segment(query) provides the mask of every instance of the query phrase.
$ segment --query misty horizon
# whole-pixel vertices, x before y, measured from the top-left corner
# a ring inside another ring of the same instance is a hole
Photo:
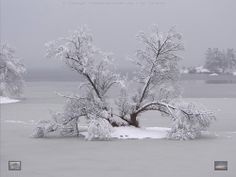
[[[210,47],[212,48],[216,47],[224,49],[229,48],[234,48],[236,44],[234,37],[234,33],[236,30],[236,24],[231,22],[232,17],[236,15],[234,8],[236,4],[235,1],[215,1],[211,0],[207,1],[191,1],[183,0],[175,1],[169,0],[155,1],[151,4],[142,4],[142,1],[129,1],[129,4],[119,0],[122,5],[117,3],[118,1],[114,0],[109,4],[105,1],[99,0],[86,2],[78,0],[73,1],[67,0],[35,1],[23,0],[19,1],[5,0],[1,0],[1,42],[8,42],[16,51],[16,55],[21,58],[27,69],[37,70],[45,68],[50,69],[59,69],[63,65],[61,61],[57,61],[53,59],[47,59],[45,56],[46,51],[44,45],[47,42],[62,37],[67,36],[69,32],[85,24],[91,29],[94,37],[94,42],[96,46],[106,51],[114,53],[116,67],[128,69],[133,65],[125,59],[133,55],[138,46],[138,42],[134,36],[141,30],[148,33],[152,24],[157,24],[161,32],[167,32],[173,25],[183,36],[185,50],[182,54],[183,58],[181,62],[181,66],[198,66],[204,64],[206,50]],[[141,2],[135,6],[133,2]]]

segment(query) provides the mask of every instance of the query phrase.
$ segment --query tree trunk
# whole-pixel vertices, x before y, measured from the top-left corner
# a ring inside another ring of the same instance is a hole
[[[137,114],[134,113],[130,115],[130,125],[137,127],[139,127],[139,122],[137,120]]]
[[[76,118],[75,129],[75,135],[78,136],[79,136],[79,132],[78,123],[78,118]]]
[[[128,119],[122,118],[118,116],[121,120],[125,121],[127,124],[123,123],[125,124],[116,123],[118,122],[113,122],[109,119],[107,119],[112,126],[113,127],[127,126],[128,125],[126,124],[131,125],[135,127],[139,127],[139,121],[138,123],[137,118],[138,114],[134,113],[132,114],[130,114],[130,120]]]

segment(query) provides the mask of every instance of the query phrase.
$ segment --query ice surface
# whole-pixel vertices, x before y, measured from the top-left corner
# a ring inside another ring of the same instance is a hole
[[[220,109],[220,111],[216,111],[217,117],[217,121],[213,123],[208,133],[204,131],[204,136],[198,139],[191,141],[174,141],[163,139],[154,139],[146,138],[141,140],[131,139],[123,140],[117,139],[110,141],[87,141],[80,137],[51,137],[36,139],[30,137],[33,131],[33,123],[42,120],[48,120],[51,118],[50,109],[60,111],[64,103],[64,99],[54,94],[54,90],[63,93],[73,91],[77,88],[77,83],[61,82],[39,82],[37,83],[27,83],[25,94],[26,99],[16,104],[5,104],[1,105],[1,111],[0,166],[0,177],[11,177],[15,176],[24,177],[75,177],[79,176],[86,177],[149,177],[219,177],[223,176],[234,177],[236,173],[236,160],[235,156],[236,138],[236,130],[235,107],[236,103],[235,94],[235,84],[230,85],[218,84],[203,85],[203,83],[189,84],[184,85],[188,93],[188,97],[198,97],[202,96],[202,98],[189,98],[186,100],[199,102],[205,105],[210,109],[214,111]],[[143,127],[168,127],[170,123],[168,118],[162,117],[156,112],[144,113],[140,118],[140,125]],[[214,161],[226,159],[229,163],[229,170],[225,172],[214,172]],[[8,171],[8,160],[22,160],[22,170],[17,172]],[[214,95],[219,94],[218,98],[203,97],[213,91]],[[86,131],[86,127],[79,126],[81,131]],[[155,128],[148,128],[148,131],[155,131]],[[226,137],[231,135],[231,139]]]

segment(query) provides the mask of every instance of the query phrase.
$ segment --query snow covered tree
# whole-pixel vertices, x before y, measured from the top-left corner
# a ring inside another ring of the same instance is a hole
[[[178,61],[180,58],[177,53],[184,49],[181,40],[181,35],[177,33],[172,29],[166,34],[161,34],[156,26],[153,26],[151,33],[148,35],[141,31],[137,37],[141,41],[143,48],[136,51],[136,58],[132,61],[136,63],[137,67],[136,77],[132,81],[137,85],[137,89],[132,96],[128,96],[127,92],[123,89],[120,97],[117,103],[120,113],[120,117],[125,120],[131,125],[138,127],[139,125],[137,118],[141,115],[140,114],[150,110],[159,110],[160,108],[159,102],[167,103],[174,98],[175,98],[180,94],[177,81],[179,76]]]
[[[227,49],[226,52],[224,50],[220,50],[217,48],[209,48],[206,53],[206,57],[205,68],[206,68],[213,73],[229,73],[233,72],[236,68],[236,58],[234,49]]]
[[[69,37],[65,38],[61,38],[55,41],[50,42],[46,44],[48,57],[54,57],[62,59],[68,67],[69,67],[79,75],[83,80],[79,90],[81,94],[80,95],[76,94],[69,96],[64,96],[67,100],[67,102],[63,113],[60,113],[58,119],[63,119],[63,126],[73,121],[76,126],[80,116],[81,117],[84,116],[94,124],[94,119],[105,119],[112,124],[112,110],[110,105],[107,100],[109,91],[115,84],[119,84],[120,80],[119,75],[115,74],[112,70],[114,70],[114,66],[112,64],[112,58],[110,54],[104,52],[97,48],[93,44],[93,40],[92,36],[86,27],[81,27],[81,28],[73,32]],[[104,118],[104,112],[108,115]],[[106,124],[100,123],[101,126]]]
[[[111,124],[109,123],[107,119],[99,118],[96,118],[92,119],[88,127],[88,134],[86,138],[86,139],[91,140],[109,140],[111,138],[112,128]]]
[[[226,67],[230,73],[234,72],[236,69],[236,53],[234,49],[230,48],[228,49],[227,50],[225,55],[226,55],[225,59],[226,57],[226,61],[225,64],[226,62]]]
[[[173,121],[171,129],[168,134],[168,138],[172,139],[181,140],[185,140],[198,138],[201,134],[201,131],[206,130],[210,125],[213,120],[215,120],[215,117],[213,113],[205,108],[205,107],[195,103],[189,103],[179,100],[176,103],[176,99],[175,102],[171,102],[172,106],[168,108],[172,121]]]
[[[116,102],[119,112],[119,117],[126,121],[130,125],[137,127],[139,127],[138,119],[142,113],[152,110],[161,112],[163,116],[169,116],[173,122],[173,126],[168,136],[170,139],[189,139],[198,137],[201,130],[209,126],[211,121],[214,119],[214,115],[210,112],[206,110],[204,111],[190,103],[180,104],[180,101],[174,102],[180,96],[180,92],[178,84],[179,78],[178,62],[180,58],[177,53],[184,49],[181,40],[181,35],[172,29],[166,34],[161,34],[156,26],[153,26],[151,34],[147,35],[142,32],[138,35],[138,39],[140,40],[144,47],[136,52],[136,58],[132,60],[136,63],[137,67],[136,77],[133,79],[132,84],[137,86],[135,90],[127,91],[131,88],[122,88],[120,96]],[[182,133],[178,132],[182,131]]]
[[[25,69],[23,65],[20,61],[15,55],[15,51],[6,44],[2,44],[4,45],[0,45],[0,96],[20,96],[21,92],[22,94],[23,84],[23,74],[25,71]]]
[[[215,49],[208,48],[208,49],[206,53],[206,57],[205,68],[206,68],[211,72],[215,73],[219,73],[221,69],[220,67],[221,67],[224,55],[223,54],[218,48],[213,48]]]
[[[121,79],[118,75],[113,72],[114,68],[111,61],[111,56],[96,48],[92,43],[92,35],[83,27],[76,31],[66,38],[61,38],[55,41],[47,43],[47,56],[54,57],[62,59],[65,63],[83,79],[83,83],[79,87],[79,94],[61,95],[67,99],[63,112],[54,114],[52,121],[41,121],[37,126],[34,135],[36,137],[43,137],[45,134],[59,130],[62,135],[79,135],[78,123],[81,117],[86,117],[89,123],[87,140],[95,139],[104,140],[110,139],[112,130],[112,126],[132,126],[139,127],[139,123],[138,119],[142,113],[153,110],[161,112],[162,115],[169,116],[173,121],[173,125],[168,138],[175,139],[188,139],[195,138],[200,135],[200,131],[209,126],[214,117],[210,112],[197,107],[190,103],[183,104],[179,101],[175,101],[180,97],[179,83],[179,75],[178,62],[180,58],[177,54],[184,49],[181,39],[181,35],[172,29],[166,34],[160,33],[155,25],[149,35],[142,32],[137,36],[142,45],[141,49],[137,50],[136,56],[133,60],[137,67],[136,77],[131,80],[132,88],[127,87],[127,79]],[[113,105],[109,100],[109,90],[116,84],[122,85],[120,95],[115,102],[117,107],[114,109]]]

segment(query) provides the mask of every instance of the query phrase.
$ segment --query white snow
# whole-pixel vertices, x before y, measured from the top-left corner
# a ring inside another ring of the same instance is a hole
[[[13,103],[19,102],[19,100],[13,99],[7,98],[9,97],[4,97],[0,96],[0,104],[4,104]]]
[[[170,128],[158,127],[148,127],[144,128],[126,127],[116,127],[115,126],[114,131],[111,136],[114,138],[123,139],[146,139],[144,138],[159,139],[166,138],[167,134],[167,131],[171,129]]]
[[[217,73],[214,73],[210,74],[210,76],[218,76],[218,74]]]
[[[171,128],[159,127],[151,127],[141,128],[137,128],[130,126],[128,127],[115,127],[114,126],[113,131],[111,134],[111,138],[124,139],[144,139],[148,138],[153,139],[162,139],[167,137],[167,134],[170,129]],[[85,128],[83,126],[83,131],[85,132],[81,132],[81,128],[79,132],[85,136],[87,136],[87,132]]]
[[[195,68],[197,73],[209,73],[210,71],[202,66],[197,67]]]

